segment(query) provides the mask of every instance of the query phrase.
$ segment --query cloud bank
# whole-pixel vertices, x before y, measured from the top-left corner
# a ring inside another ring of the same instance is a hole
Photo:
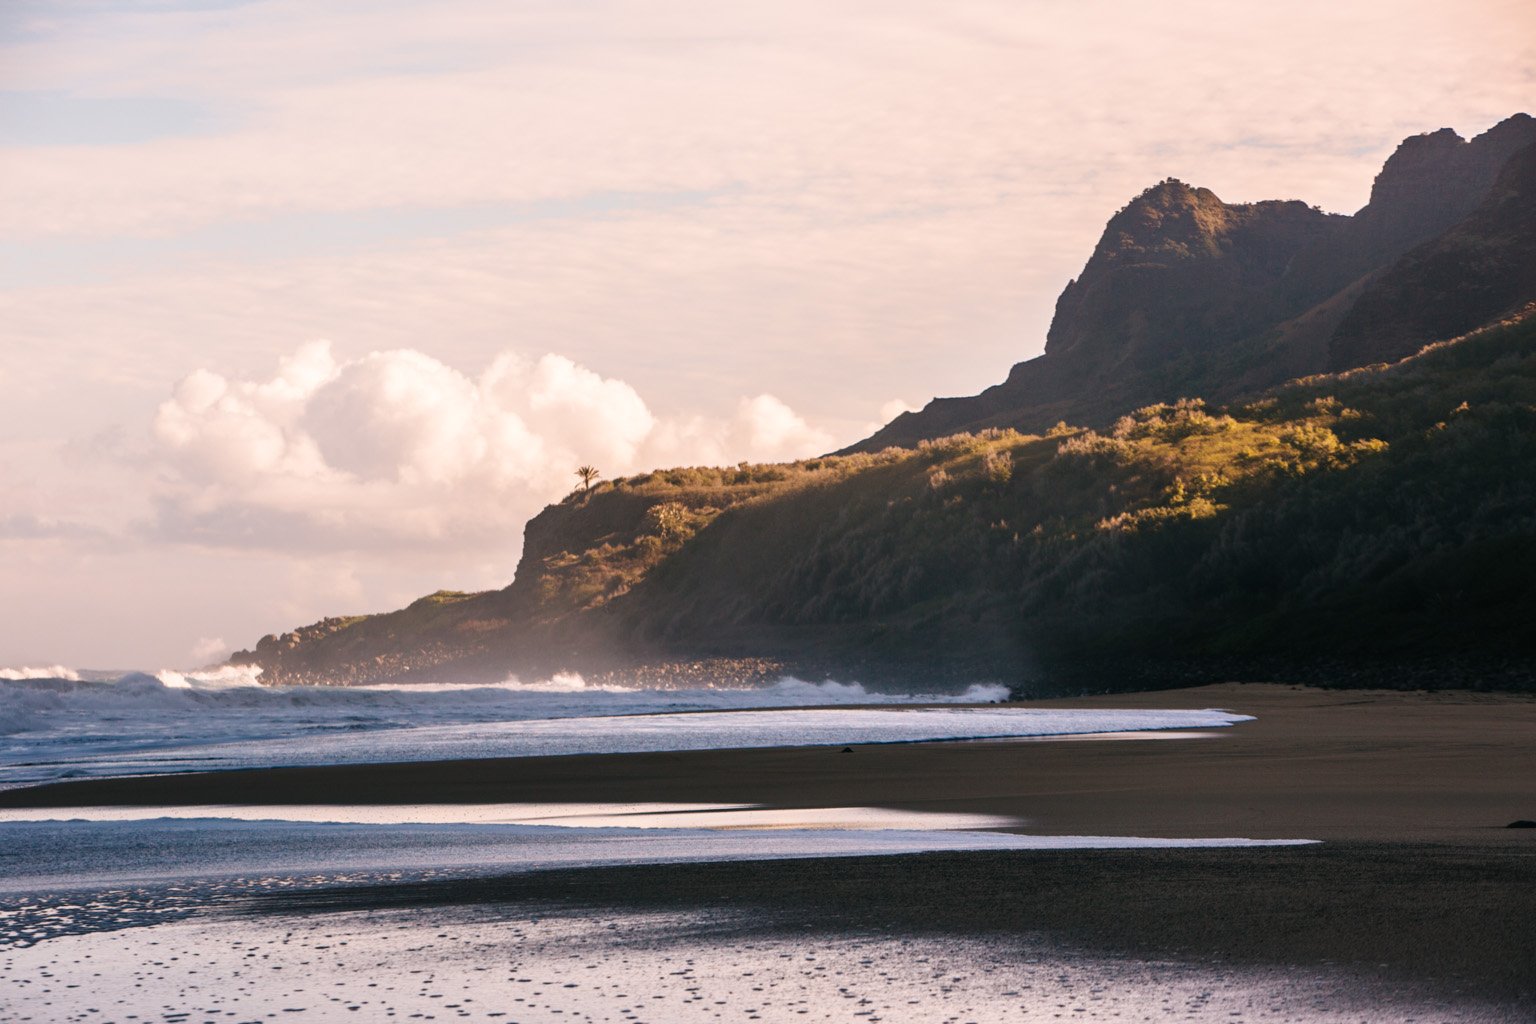
[[[152,530],[163,539],[240,547],[465,546],[518,531],[524,518],[574,488],[576,466],[594,464],[607,479],[660,466],[785,460],[817,454],[832,446],[832,438],[769,393],[742,398],[730,418],[656,416],[635,388],[553,353],[531,361],[513,352],[501,352],[479,374],[466,374],[414,348],[379,351],[340,361],[327,341],[314,341],[281,359],[270,380],[239,380],[202,368],[186,376],[155,414],[152,431],[167,477]]]

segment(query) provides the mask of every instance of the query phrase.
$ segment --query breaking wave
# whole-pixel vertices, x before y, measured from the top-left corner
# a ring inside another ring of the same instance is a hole
[[[764,687],[668,690],[596,685],[572,673],[526,683],[515,678],[493,685],[408,685],[368,687],[267,687],[250,671],[216,670],[206,672],[130,674],[106,681],[58,677],[0,680],[0,788],[71,778],[274,766],[905,742],[1220,727],[1242,719],[1226,712],[1035,709],[975,707],[1007,695],[1001,686],[975,686],[959,695],[882,694],[857,684],[783,679]]]
[[[6,669],[0,676],[0,785],[16,783],[19,767],[52,764],[60,770],[101,756],[256,741],[298,740],[308,737],[540,720],[766,708],[823,707],[836,705],[989,702],[1007,698],[1004,686],[975,686],[960,695],[887,694],[871,692],[858,683],[810,682],[789,677],[759,688],[642,689],[592,682],[573,672],[527,682],[514,678],[488,685],[421,684],[362,687],[263,686],[257,668],[232,666],[189,672],[129,673],[110,680],[93,680],[60,665],[43,668]]]
[[[46,679],[53,678],[71,680],[80,680],[80,674],[74,670],[58,665],[44,667],[0,668],[0,680],[17,680]]]

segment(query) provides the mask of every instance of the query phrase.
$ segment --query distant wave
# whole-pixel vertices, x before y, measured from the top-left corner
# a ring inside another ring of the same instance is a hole
[[[635,692],[635,688],[609,684],[591,684],[581,674],[572,672],[559,672],[548,679],[528,683],[524,683],[514,676],[495,686],[514,692],[545,693],[616,693]]]
[[[976,685],[960,694],[874,693],[859,684],[786,678],[757,688],[642,689],[592,683],[573,672],[528,682],[515,678],[488,685],[423,684],[367,687],[292,687],[260,685],[256,670],[226,668],[196,672],[130,673],[107,682],[63,676],[0,680],[0,788],[58,779],[218,768],[774,746],[791,746],[1215,727],[1238,720],[1223,712],[1076,711],[954,707],[994,702],[1008,696],[1002,685]],[[896,705],[947,704],[946,709],[859,709],[859,705]]]
[[[62,679],[69,680],[79,680],[80,676],[78,672],[60,665],[43,667],[0,668],[0,680]]]
[[[252,665],[225,665],[213,668],[183,672],[165,669],[153,674],[153,678],[157,679],[167,687],[176,688],[214,690],[256,686],[260,685],[261,667]]]
[[[515,677],[493,684],[424,684],[359,687],[263,686],[259,667],[231,666],[188,672],[129,673],[111,681],[92,681],[62,666],[0,670],[0,737],[36,733],[39,742],[51,735],[60,742],[129,745],[170,740],[197,743],[291,736],[310,731],[400,728],[433,725],[704,710],[896,703],[984,703],[1007,699],[1006,687],[979,684],[958,695],[875,693],[857,683],[813,682],[787,677],[762,688],[643,689],[590,682],[577,673],[559,673],[547,679],[525,682]]]

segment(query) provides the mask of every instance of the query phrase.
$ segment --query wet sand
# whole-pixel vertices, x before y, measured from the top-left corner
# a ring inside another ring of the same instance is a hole
[[[1413,986],[1370,983],[1341,968],[1305,969],[1140,961],[1069,949],[1036,936],[981,937],[765,931],[750,915],[737,910],[549,912],[545,907],[476,906],[435,911],[427,924],[418,908],[176,923],[141,933],[70,937],[0,956],[0,987],[13,993],[8,1021],[53,1023],[158,1020],[175,1022],[287,1020],[368,1021],[629,1022],[633,1024],[715,1024],[720,1021],[978,1024],[1075,1020],[1116,1022],[1175,1020],[1200,1024],[1359,1024],[1364,1021],[1495,1023],[1513,1019],[1496,1001],[1438,996]]]
[[[1061,948],[1143,961],[1314,970],[1374,991],[1410,991],[1503,1005],[1502,1021],[1536,1019],[1536,851],[1438,845],[1326,844],[1262,849],[1043,851],[934,853],[887,857],[639,866],[554,871],[375,888],[361,887],[261,896],[247,906],[257,915],[467,907],[555,907],[585,915],[732,912],[759,934],[771,936],[858,935],[976,939],[996,945],[1045,939]]]
[[[246,906],[250,922],[409,912],[424,930],[462,910],[523,914],[540,907],[585,921],[649,914],[734,915],[734,928],[776,940],[819,941],[831,935],[978,941],[1003,949],[1038,940],[1094,957],[1128,958],[1142,970],[1268,970],[1277,979],[1304,976],[1338,989],[1310,1012],[1254,1003],[1243,1012],[1256,1019],[1332,1020],[1337,1010],[1413,992],[1441,1009],[1358,1012],[1359,1020],[1536,1020],[1536,831],[1503,828],[1511,820],[1536,818],[1536,699],[1501,695],[1344,692],[1261,685],[1225,686],[1054,702],[1047,706],[1181,708],[1220,707],[1258,720],[1179,740],[972,742],[881,746],[570,757],[278,770],[67,783],[0,794],[0,806],[139,805],[230,803],[610,802],[753,803],[791,807],[875,806],[1016,816],[1022,831],[1059,834],[1323,839],[1323,845],[1256,850],[1021,851],[588,869],[406,885],[340,888],[257,899]],[[1118,999],[1142,983],[1119,981]],[[1216,1019],[1203,1004],[1191,1019]]]

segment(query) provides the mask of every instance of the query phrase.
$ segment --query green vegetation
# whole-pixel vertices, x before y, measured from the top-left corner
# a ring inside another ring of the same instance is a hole
[[[1245,402],[1215,408],[1194,397],[1134,410],[1101,432],[1060,424],[1040,436],[999,429],[962,433],[901,448],[780,464],[677,468],[603,482],[549,507],[529,524],[516,581],[506,590],[477,596],[441,591],[392,614],[326,622],[263,642],[251,656],[281,679],[317,674],[357,681],[452,664],[456,674],[603,667],[652,659],[762,658],[848,677],[959,682],[991,677],[1044,688],[1126,688],[1225,677],[1314,678],[1353,683],[1530,686],[1536,589],[1536,314],[1427,349],[1402,363],[1298,380]]]
[[[605,593],[627,636],[682,650],[713,649],[727,636],[752,653],[805,653],[1026,677],[1121,663],[1264,665],[1345,658],[1396,660],[1464,653],[1517,660],[1528,650],[1536,551],[1536,320],[1525,320],[1429,349],[1404,363],[1297,381],[1245,404],[1214,410],[1195,398],[1137,409],[1104,434],[1059,426],[1043,437],[1002,430],[952,436],[901,449],[777,466],[668,470],[619,483],[648,502],[648,517],[630,539],[546,561],[546,578],[595,594],[593,580],[609,573]]]
[[[692,539],[728,509],[785,496],[799,488],[834,483],[890,457],[856,455],[808,460],[791,464],[740,464],[734,468],[692,467],[657,471],[613,481],[590,494],[581,491],[545,512],[529,531],[529,548],[518,571],[519,583],[536,574],[538,593],[536,619],[548,623],[575,612],[590,611],[626,594],[658,566],[687,547]],[[538,528],[540,520],[561,519],[547,534]]]

